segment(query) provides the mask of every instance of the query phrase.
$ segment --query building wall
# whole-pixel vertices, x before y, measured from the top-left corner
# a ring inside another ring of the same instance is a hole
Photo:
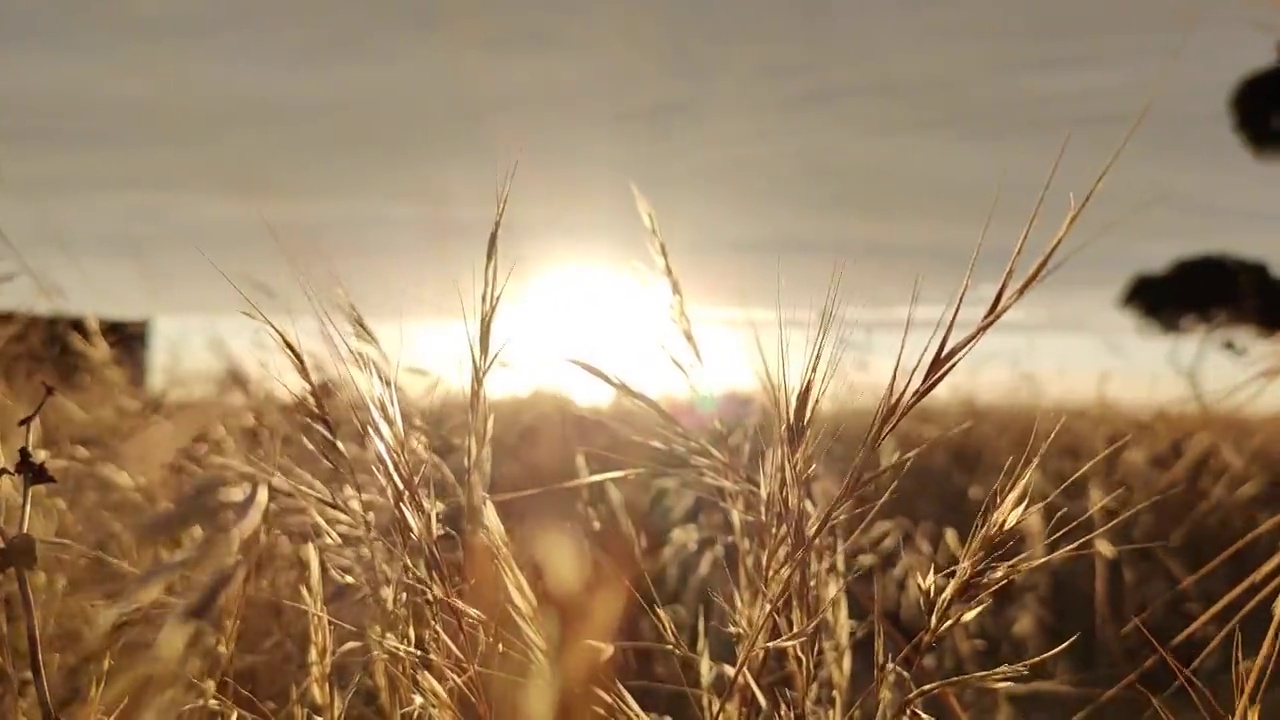
[[[96,321],[85,318],[36,315],[0,312],[0,368],[7,383],[24,385],[43,381],[62,387],[79,386],[91,378],[93,365],[108,359],[121,367],[128,382],[140,388],[146,387],[150,326],[149,321]]]

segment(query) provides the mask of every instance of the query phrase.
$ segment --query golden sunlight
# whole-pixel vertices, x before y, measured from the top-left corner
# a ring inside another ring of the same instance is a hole
[[[608,385],[569,362],[574,359],[591,365],[654,397],[689,395],[690,385],[670,359],[673,354],[693,370],[685,346],[669,315],[669,291],[662,279],[640,271],[599,263],[575,262],[547,268],[520,282],[514,279],[500,306],[495,332],[501,354],[487,386],[494,397],[526,395],[537,390],[561,393],[582,406],[609,404],[616,394]],[[693,323],[705,364],[695,378],[697,392],[716,393],[755,387],[756,377],[749,332],[725,322],[697,323]],[[419,326],[404,340],[405,362],[466,385],[465,357],[442,358],[438,350],[445,348],[466,350],[466,339],[460,323],[447,331]]]
[[[494,370],[492,390],[496,396],[524,395],[539,390],[560,393],[580,405],[606,405],[614,399],[614,389],[570,362],[575,359],[594,366],[651,396],[683,396],[690,392],[690,383],[671,361],[672,354],[684,361],[688,353],[669,315],[669,289],[661,279],[640,270],[598,263],[575,263],[553,266],[533,275],[505,297],[495,332],[504,342],[500,367]],[[720,392],[754,386],[755,374],[748,347],[735,328],[720,324],[694,326],[704,360],[703,370],[695,380],[698,392]]]
[[[668,312],[669,293],[663,285],[639,272],[596,263],[572,263],[548,269],[535,275],[511,296],[501,333],[509,339],[502,380],[495,373],[495,382],[516,384],[509,390],[520,394],[537,388],[558,392],[583,405],[607,404],[615,394],[609,386],[569,362],[577,359],[625,381],[645,393],[657,395],[687,392],[687,387],[666,354],[666,349],[678,350]]]

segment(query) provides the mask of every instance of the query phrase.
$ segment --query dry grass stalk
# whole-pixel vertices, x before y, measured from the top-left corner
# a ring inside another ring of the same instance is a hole
[[[46,673],[36,602],[28,573],[35,571],[37,563],[37,542],[29,532],[35,487],[57,482],[44,463],[34,460],[35,430],[40,412],[54,392],[52,386],[45,385],[45,395],[33,411],[19,421],[18,426],[25,429],[26,439],[18,451],[19,459],[13,467],[0,469],[0,477],[13,477],[20,480],[22,492],[20,515],[16,532],[10,533],[0,527],[0,539],[4,544],[0,558],[0,571],[13,570],[17,581],[26,628],[26,646],[34,688],[41,715],[44,720],[56,720],[58,716],[53,705]]]
[[[708,641],[706,617],[699,620],[695,638],[701,671],[702,713],[710,717],[749,717],[760,711],[802,713],[804,707],[829,703],[842,692],[811,661],[823,654],[823,624],[848,627],[851,621],[843,611],[830,616],[836,599],[794,589],[815,587],[815,581],[836,566],[836,558],[853,538],[843,535],[847,520],[862,516],[851,532],[854,538],[875,513],[876,505],[855,507],[863,478],[848,477],[819,511],[807,498],[818,465],[815,418],[840,354],[833,341],[838,313],[838,277],[820,313],[806,362],[795,385],[786,373],[764,377],[772,412],[769,443],[757,468],[742,468],[750,492],[735,491],[720,493],[736,562],[724,558],[728,571],[716,615],[735,640],[731,654],[716,653]],[[1031,473],[1027,472],[1003,495],[964,546],[949,582],[939,590],[932,573],[922,581],[921,592],[929,607],[927,629],[899,653],[897,668],[914,646],[931,647],[940,636],[974,618],[1008,580],[1054,558],[1000,562],[995,556],[1007,545],[1008,534],[1029,518]],[[1026,276],[1016,282],[1014,273],[1040,204],[1013,253],[992,303],[976,329],[951,341],[976,260],[976,253],[937,346],[910,372],[904,385],[887,389],[859,454],[874,454],[906,416],[952,371],[984,333],[1049,272],[1054,256],[1110,168],[1113,158]],[[668,279],[674,298],[682,297],[651,207],[637,192],[641,214],[651,234],[660,273]],[[597,368],[583,366],[626,398],[666,420],[655,402]],[[961,714],[950,687],[965,683],[935,682],[923,694],[913,691],[905,695],[903,713],[931,694],[944,694],[954,714]],[[708,451],[693,468],[723,466],[723,455]],[[980,685],[1008,675],[976,673],[969,684]],[[685,451],[702,449],[694,438],[682,439]],[[691,328],[685,332],[695,357],[699,357]],[[1084,541],[1077,541],[1060,552],[1071,553]],[[664,422],[664,426],[677,430],[679,424]]]

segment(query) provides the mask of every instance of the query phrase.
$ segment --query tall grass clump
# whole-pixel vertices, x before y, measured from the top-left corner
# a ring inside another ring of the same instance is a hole
[[[884,459],[882,450],[896,428],[940,384],[989,329],[1046,276],[1068,234],[1092,198],[1105,170],[1025,273],[1016,271],[1040,212],[1043,192],[1006,266],[995,295],[974,329],[961,333],[956,326],[977,258],[976,251],[956,300],[937,326],[927,350],[911,365],[900,349],[892,377],[859,441],[853,465],[861,471],[838,475],[822,470],[821,405],[837,362],[838,276],[813,328],[803,366],[794,378],[783,368],[764,377],[768,408],[758,435],[759,452],[716,446],[689,435],[653,401],[597,368],[585,368],[616,388],[622,396],[657,413],[668,455],[678,464],[673,492],[702,493],[711,500],[698,505],[691,525],[707,533],[696,541],[696,575],[665,583],[681,590],[681,597],[653,597],[647,604],[658,644],[678,655],[672,676],[655,680],[685,687],[687,698],[666,708],[671,714],[715,718],[808,717],[819,707],[821,716],[844,717],[861,712],[891,718],[917,715],[928,702],[963,717],[961,696],[970,688],[1006,684],[1027,675],[1030,667],[1055,655],[1062,647],[1048,648],[1019,662],[949,677],[932,674],[925,659],[946,636],[960,632],[987,608],[1001,589],[1025,573],[1082,547],[1094,537],[1089,533],[1046,554],[1042,548],[1017,549],[1020,529],[1042,517],[1050,498],[1035,499],[1032,490],[1038,453],[1033,453],[998,482],[967,538],[951,537],[950,555],[914,575],[905,603],[913,607],[916,623],[908,629],[886,620],[875,583],[869,593],[859,593],[851,578],[878,573],[875,542],[884,527],[879,505],[896,489],[891,478],[912,455]],[[663,274],[670,279],[676,309],[683,305],[666,246],[645,203],[641,207]],[[687,543],[685,522],[666,541]],[[1048,527],[1045,532],[1064,534],[1069,528]]]

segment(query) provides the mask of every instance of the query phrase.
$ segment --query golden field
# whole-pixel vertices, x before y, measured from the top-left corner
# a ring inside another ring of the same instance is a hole
[[[556,630],[546,672],[576,686],[627,691],[643,711],[702,718],[706,694],[721,695],[727,717],[768,717],[760,706],[789,706],[809,717],[835,717],[913,688],[936,717],[1067,717],[1136,672],[1138,680],[1092,716],[1115,717],[1158,702],[1179,717],[1220,717],[1234,708],[1233,678],[1262,650],[1280,577],[1274,557],[1280,502],[1270,483],[1278,460],[1272,421],[1130,413],[1114,408],[921,407],[870,457],[857,459],[871,412],[825,414],[805,492],[752,486],[745,498],[713,481],[750,462],[746,437],[708,432],[702,459],[634,412],[606,411],[586,420],[568,403],[547,397],[494,403],[492,495],[514,560],[531,577],[529,616]],[[376,430],[378,418],[334,399],[326,404],[338,444],[317,426],[313,399],[288,403],[230,385],[237,402],[148,405],[124,391],[82,402],[56,396],[44,410],[38,445],[58,483],[35,489],[30,531],[39,541],[39,569],[30,574],[51,695],[63,718],[128,717],[526,717],[533,663],[511,647],[494,653],[486,603],[517,604],[502,583],[467,565],[481,555],[441,529],[435,547],[426,547],[406,521],[418,509],[392,509],[394,479],[420,489],[436,468],[429,451],[464,473],[466,408],[450,401],[403,408],[403,428]],[[2,705],[18,717],[38,717],[18,590],[11,571],[6,579]],[[789,521],[811,523],[847,472],[858,492],[850,510],[818,539],[791,541]],[[1201,680],[1214,696],[1197,704],[1179,684],[1175,662]],[[22,492],[11,482],[3,490],[5,528],[17,527]],[[789,542],[805,547],[806,563],[768,555]],[[876,667],[877,644],[881,658],[897,657],[903,678]],[[472,692],[517,703],[487,710]],[[480,674],[501,669],[525,678],[505,682]],[[605,716],[632,717],[636,709],[606,705]],[[23,433],[5,438],[6,457],[13,458]],[[587,716],[568,705],[543,718]],[[753,645],[738,686],[729,677]],[[755,587],[726,594],[741,576]],[[582,706],[619,701],[578,696]],[[916,637],[933,636],[923,655]]]
[[[12,717],[111,718],[725,718],[884,718],[1268,717],[1278,708],[1267,690],[1280,636],[1279,498],[1272,488],[1274,420],[1095,407],[1066,409],[930,402],[929,396],[991,327],[1047,274],[1092,189],[1025,272],[1012,263],[977,327],[964,333],[949,325],[920,360],[903,358],[903,373],[872,409],[843,409],[826,399],[839,348],[833,347],[834,299],[818,315],[807,364],[789,377],[767,376],[750,412],[720,424],[694,426],[595,367],[580,368],[616,388],[620,399],[608,410],[584,411],[552,396],[491,401],[484,384],[497,352],[491,330],[501,307],[500,210],[486,246],[484,282],[475,309],[472,385],[456,393],[416,399],[400,393],[391,362],[355,308],[316,302],[329,333],[322,348],[302,348],[264,316],[293,368],[292,397],[232,373],[211,399],[167,400],[135,391],[105,362],[58,380],[58,392],[47,398],[38,381],[41,361],[8,344],[0,438],[12,477],[0,488],[4,533],[0,708]],[[645,213],[659,271],[670,282],[673,318],[697,354],[674,268],[651,214]]]

